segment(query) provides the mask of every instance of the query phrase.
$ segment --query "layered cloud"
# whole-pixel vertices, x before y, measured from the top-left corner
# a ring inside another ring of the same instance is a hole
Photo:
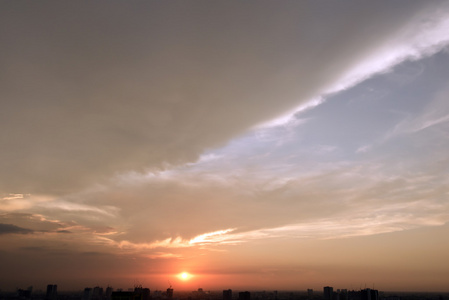
[[[106,11],[101,4],[65,4],[51,2],[38,6],[7,3],[2,11],[4,46],[0,53],[3,63],[1,127],[1,190],[6,193],[29,193],[58,194],[94,184],[118,172],[158,168],[195,161],[205,149],[222,145],[255,124],[284,112],[329,88],[362,60],[396,40],[407,42],[409,24],[431,16],[438,3],[357,3],[346,1],[341,3],[324,5],[313,2],[279,5],[270,2],[241,4],[233,3],[160,4],[151,2],[134,6],[110,2]]]

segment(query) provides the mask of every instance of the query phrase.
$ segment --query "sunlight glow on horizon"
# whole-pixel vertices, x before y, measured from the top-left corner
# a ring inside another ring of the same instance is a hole
[[[193,276],[187,272],[183,272],[179,274],[178,277],[179,278],[184,281],[190,280],[189,279]]]

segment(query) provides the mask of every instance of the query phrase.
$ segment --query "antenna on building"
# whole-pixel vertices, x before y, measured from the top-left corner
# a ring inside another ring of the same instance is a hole
[[[172,286],[169,280],[168,281],[169,287],[171,290]]]

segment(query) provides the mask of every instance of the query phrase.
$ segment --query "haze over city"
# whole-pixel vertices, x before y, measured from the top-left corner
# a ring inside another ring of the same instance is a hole
[[[32,285],[44,291],[48,284],[57,284],[59,290],[80,290],[87,286],[133,287],[137,282],[154,290],[173,285],[176,290],[240,290],[322,290],[323,286],[356,290],[366,286],[385,291],[449,291],[449,1],[354,1],[0,1],[0,290],[11,291]]]

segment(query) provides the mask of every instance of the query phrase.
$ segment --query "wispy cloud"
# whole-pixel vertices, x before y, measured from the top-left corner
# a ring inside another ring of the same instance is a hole
[[[43,203],[38,206],[47,209],[54,209],[73,212],[92,212],[97,214],[104,215],[112,217],[117,215],[119,208],[112,206],[105,206],[99,207],[78,203],[71,202],[60,200],[56,200],[49,203]]]
[[[146,255],[144,256],[147,257],[151,259],[181,259],[182,257],[182,255],[180,254],[169,253],[163,252],[155,252],[157,253]]]
[[[357,149],[356,153],[362,153],[370,151],[375,147],[386,143],[404,135],[411,135],[418,134],[425,130],[434,129],[440,126],[440,136],[437,138],[441,138],[441,135],[448,137],[443,133],[447,130],[444,129],[449,121],[449,109],[447,106],[447,98],[449,94],[449,90],[446,88],[437,92],[437,94],[433,96],[433,99],[428,100],[428,104],[420,111],[412,113],[404,113],[405,117],[400,120],[389,130],[382,136],[368,145],[364,145]]]
[[[0,211],[4,211],[11,212],[25,210],[29,209],[41,203],[49,202],[54,200],[54,197],[43,195],[19,194],[10,194],[0,199]]]
[[[449,215],[446,204],[435,203],[431,205],[425,200],[417,200],[413,202],[393,203],[364,211],[351,211],[344,215],[312,221],[246,231],[242,231],[237,228],[221,230],[198,235],[191,239],[185,239],[181,237],[169,238],[148,243],[136,243],[125,240],[119,241],[103,237],[97,237],[108,245],[127,251],[139,251],[159,249],[198,247],[205,248],[223,245],[235,245],[256,240],[277,239],[287,238],[292,239],[337,239],[360,236],[364,236],[401,231],[426,226],[442,226],[449,220]],[[424,211],[420,214],[416,214],[415,210],[426,206],[428,213]]]
[[[212,243],[219,243],[224,240],[227,234],[235,230],[236,229],[228,229],[224,230],[221,230],[203,234],[198,236],[197,236],[189,241],[190,246],[191,245],[202,245]]]
[[[293,239],[335,239],[359,236],[363,236],[400,231],[411,229],[424,226],[440,226],[445,224],[449,219],[449,214],[446,207],[442,205],[437,205],[436,209],[443,211],[438,215],[426,216],[416,216],[411,212],[406,212],[400,213],[401,209],[409,208],[415,206],[422,207],[428,203],[425,201],[417,201],[413,203],[394,204],[389,207],[383,207],[370,213],[360,217],[351,217],[326,219],[319,221],[300,223],[271,228],[265,228],[243,232],[230,232],[219,239],[213,240],[211,244],[235,244],[260,239],[286,238]]]
[[[210,244],[215,244],[226,243],[228,233],[234,231],[234,229],[224,229],[226,230],[221,230],[202,234],[186,240],[181,237],[169,238],[148,243],[137,243],[131,242],[126,240],[116,241],[110,238],[102,237],[98,237],[98,239],[108,245],[117,247],[123,250],[148,250],[160,248],[182,248],[198,246],[202,246]]]

